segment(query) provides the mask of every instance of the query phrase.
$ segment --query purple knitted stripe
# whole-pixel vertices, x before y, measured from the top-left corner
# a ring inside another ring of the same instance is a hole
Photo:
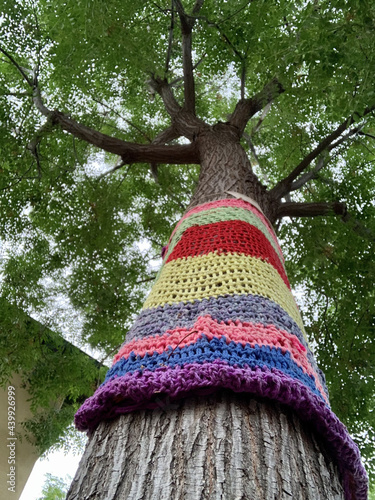
[[[307,387],[276,369],[231,366],[220,360],[209,363],[194,363],[173,367],[162,367],[152,371],[144,370],[114,379],[97,390],[95,394],[84,403],[75,416],[76,427],[80,430],[93,430],[101,420],[111,418],[117,415],[143,408],[153,408],[162,406],[158,400],[162,395],[172,398],[181,398],[192,392],[196,394],[201,389],[213,391],[219,388],[228,388],[236,392],[248,392],[290,406],[302,420],[309,423],[326,441],[340,468],[343,478],[346,499],[367,500],[367,476],[361,461],[357,446],[351,438],[346,428],[320,398],[313,394]]]
[[[170,305],[160,306],[156,308],[143,310],[136,319],[134,324],[126,336],[125,344],[132,340],[139,339],[149,336],[162,335],[168,330],[172,330],[178,327],[192,328],[199,316],[209,315],[218,322],[238,321],[252,323],[259,323],[266,326],[271,325],[295,335],[306,348],[308,360],[319,377],[324,390],[328,397],[328,392],[324,374],[319,368],[300,329],[294,321],[279,305],[267,298],[256,295],[227,295],[208,299],[198,300],[186,303],[182,302]]]

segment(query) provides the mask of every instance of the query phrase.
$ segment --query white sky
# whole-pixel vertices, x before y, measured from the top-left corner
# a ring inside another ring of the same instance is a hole
[[[45,475],[48,473],[65,480],[68,474],[73,479],[82,455],[78,454],[75,455],[71,453],[66,454],[62,451],[58,451],[51,454],[46,459],[39,459],[36,463],[21,495],[19,500],[38,500],[42,495],[42,489],[46,479]]]

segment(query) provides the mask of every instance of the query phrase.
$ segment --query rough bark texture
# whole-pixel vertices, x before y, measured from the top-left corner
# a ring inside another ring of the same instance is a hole
[[[338,500],[344,498],[336,470],[322,444],[317,442],[312,433],[287,409],[264,401],[256,400],[249,395],[224,391],[207,397],[191,398],[172,405],[160,402],[161,409],[140,411],[125,415],[114,421],[101,424],[90,440],[76,477],[66,499],[135,500],[187,499],[192,500],[214,499],[239,500],[298,500]]]
[[[200,204],[220,199],[232,197],[226,191],[232,191],[240,193],[252,198],[259,203],[268,218],[273,222],[277,212],[278,204],[273,204],[264,186],[260,182],[252,170],[251,165],[245,152],[240,143],[237,129],[229,124],[220,123],[211,128],[202,129],[197,139],[201,167],[198,185],[188,209]]]

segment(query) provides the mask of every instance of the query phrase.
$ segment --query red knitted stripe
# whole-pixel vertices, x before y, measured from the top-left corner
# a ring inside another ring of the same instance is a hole
[[[288,287],[290,287],[284,268],[276,252],[264,234],[256,227],[246,222],[238,220],[224,221],[198,226],[192,226],[186,230],[168,258],[167,262],[190,256],[193,257],[210,253],[215,251],[219,254],[230,253],[244,254],[259,258],[271,264],[278,272]]]

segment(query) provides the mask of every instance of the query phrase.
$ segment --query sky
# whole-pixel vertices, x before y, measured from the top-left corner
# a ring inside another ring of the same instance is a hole
[[[35,464],[19,500],[38,500],[42,495],[42,489],[46,479],[46,474],[48,473],[65,480],[67,475],[73,478],[78,467],[82,454],[76,454],[70,453],[66,454],[62,451],[57,451],[52,453],[46,458],[38,460]]]

